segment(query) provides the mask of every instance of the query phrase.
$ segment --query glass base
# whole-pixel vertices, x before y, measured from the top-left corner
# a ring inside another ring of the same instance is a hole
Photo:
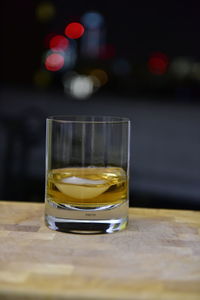
[[[64,232],[82,234],[94,234],[113,233],[125,229],[127,225],[128,221],[128,200],[114,207],[108,207],[104,210],[88,209],[86,210],[82,209],[78,210],[74,208],[70,207],[62,208],[47,200],[45,206],[45,222],[48,227],[53,230]]]
[[[119,219],[111,220],[79,220],[75,220],[58,218],[51,216],[47,215],[46,214],[45,219],[46,224],[50,229],[63,232],[82,234],[96,234],[111,233],[122,230],[126,228],[128,222],[128,218]]]

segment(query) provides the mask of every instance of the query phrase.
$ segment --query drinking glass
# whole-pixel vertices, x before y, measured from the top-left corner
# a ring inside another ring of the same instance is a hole
[[[129,119],[120,117],[104,116],[52,116],[47,119],[46,146],[46,174],[45,209],[45,221],[47,226],[52,229],[65,232],[89,234],[98,233],[111,233],[126,228],[128,220],[129,188],[129,165],[130,123]]]

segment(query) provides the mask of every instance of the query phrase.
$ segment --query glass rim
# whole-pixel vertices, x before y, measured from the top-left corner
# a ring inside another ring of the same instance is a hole
[[[53,116],[48,116],[46,120],[48,121],[52,121],[62,123],[97,123],[101,124],[110,123],[130,123],[130,119],[126,117],[115,116],[105,115],[51,115]]]

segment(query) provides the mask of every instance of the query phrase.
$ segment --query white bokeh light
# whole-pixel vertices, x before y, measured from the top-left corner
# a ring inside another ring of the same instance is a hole
[[[196,80],[200,80],[200,63],[198,62],[197,62],[192,65],[191,74],[192,78]]]
[[[170,69],[173,74],[174,72],[174,75],[180,78],[183,78],[189,75],[190,74],[192,65],[190,60],[185,58],[180,57],[180,58],[175,59],[172,63]]]
[[[63,81],[65,91],[68,95],[69,94],[75,98],[81,100],[83,100],[89,97],[94,91],[94,82],[90,76],[75,74],[77,73],[73,73],[68,75],[66,79],[65,77]]]

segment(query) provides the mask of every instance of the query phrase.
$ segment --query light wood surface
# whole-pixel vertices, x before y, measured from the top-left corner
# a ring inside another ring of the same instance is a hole
[[[44,204],[30,203],[4,202],[0,201],[0,299],[36,299],[105,300],[135,300],[146,299],[151,300],[164,299],[187,300],[200,299],[200,212],[169,210],[130,208],[129,213],[130,219],[128,229],[114,234],[94,235],[79,235],[56,232],[52,231],[45,226],[43,220]]]

